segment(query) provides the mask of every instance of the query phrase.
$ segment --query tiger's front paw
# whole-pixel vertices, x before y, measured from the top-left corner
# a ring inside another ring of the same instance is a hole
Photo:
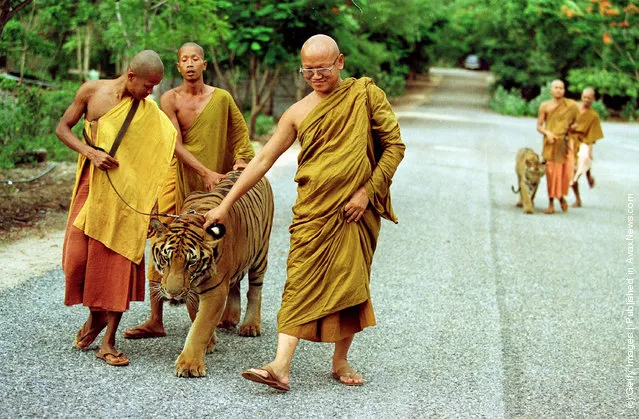
[[[182,353],[176,361],[175,374],[176,376],[189,378],[192,377],[202,377],[206,376],[206,370],[205,366],[204,359],[196,359],[189,357]]]
[[[239,335],[241,336],[256,337],[261,335],[261,326],[258,324],[242,324],[239,329]]]

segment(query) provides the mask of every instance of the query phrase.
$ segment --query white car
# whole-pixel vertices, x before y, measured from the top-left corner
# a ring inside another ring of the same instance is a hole
[[[464,63],[464,68],[471,70],[476,70],[480,68],[480,61],[477,55],[469,55],[465,58]]]

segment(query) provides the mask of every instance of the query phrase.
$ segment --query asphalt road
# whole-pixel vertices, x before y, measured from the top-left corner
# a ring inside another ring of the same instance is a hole
[[[130,367],[112,368],[95,359],[95,350],[83,352],[72,350],[73,336],[88,315],[85,308],[63,306],[64,279],[59,269],[0,293],[0,417],[301,417],[414,418],[433,417],[579,417],[608,418],[637,417],[636,371],[636,349],[628,343],[628,327],[637,324],[628,303],[628,259],[634,259],[633,241],[628,240],[628,210],[634,210],[639,184],[639,125],[604,123],[605,139],[595,146],[594,174],[598,183],[592,191],[582,184],[583,207],[566,213],[523,215],[509,187],[515,183],[514,157],[519,147],[541,148],[534,119],[503,117],[487,109],[487,73],[436,71],[443,79],[425,104],[399,114],[407,152],[391,187],[399,224],[384,222],[373,266],[372,293],[378,324],[357,336],[349,359],[367,380],[363,387],[344,387],[330,377],[331,344],[302,342],[294,358],[290,392],[283,394],[240,378],[241,370],[268,362],[275,353],[276,316],[284,281],[291,207],[295,197],[295,150],[289,151],[269,174],[275,194],[276,212],[263,303],[263,335],[258,338],[243,338],[221,331],[216,352],[207,356],[208,377],[197,379],[174,378],[173,364],[181,349],[190,324],[184,307],[166,307],[165,320],[169,337],[142,341],[119,340],[119,348],[131,358]],[[121,330],[145,320],[149,304],[134,303],[121,322]],[[547,205],[544,181],[537,198],[537,209]]]

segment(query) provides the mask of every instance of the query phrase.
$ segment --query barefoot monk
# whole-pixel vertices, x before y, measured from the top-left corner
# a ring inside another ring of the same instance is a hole
[[[575,152],[577,159],[577,163],[574,175],[571,182],[573,191],[576,199],[572,207],[581,207],[582,203],[579,191],[578,182],[579,178],[585,173],[590,188],[594,187],[595,180],[591,173],[592,159],[592,151],[595,142],[603,138],[603,133],[599,117],[596,111],[592,108],[592,104],[595,100],[595,91],[591,88],[587,88],[582,91],[581,101],[579,104],[579,114],[576,121],[573,125],[573,136]]]
[[[372,261],[382,217],[397,223],[390,199],[391,180],[404,154],[405,146],[401,140],[398,122],[383,91],[368,78],[341,80],[340,71],[344,66],[344,56],[333,39],[325,35],[315,35],[307,40],[301,51],[301,72],[313,91],[282,114],[274,135],[251,162],[219,206],[207,213],[205,227],[215,222],[224,223],[230,207],[264,175],[280,155],[298,138],[301,147],[295,179],[298,193],[290,229],[290,251],[287,264],[287,278],[278,315],[278,342],[274,361],[260,368],[248,369],[242,373],[244,378],[282,390],[288,390],[291,361],[299,339],[335,343],[331,369],[333,377],[346,385],[361,385],[364,379],[348,364],[347,355],[355,334],[375,323],[369,288]]]
[[[568,211],[568,205],[565,198],[567,194],[574,169],[574,157],[572,140],[569,135],[570,127],[577,117],[578,109],[576,102],[564,97],[565,91],[564,83],[560,80],[553,80],[550,88],[553,99],[543,102],[540,106],[538,114],[537,131],[544,135],[543,142],[542,156],[546,163],[546,178],[549,202],[549,206],[543,213],[554,214],[554,199],[558,199],[563,212]]]

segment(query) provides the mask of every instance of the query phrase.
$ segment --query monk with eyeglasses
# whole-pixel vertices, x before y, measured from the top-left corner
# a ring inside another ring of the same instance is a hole
[[[298,139],[301,145],[296,176],[298,196],[293,208],[293,219],[290,228],[290,251],[287,264],[287,276],[278,317],[278,343],[274,360],[260,368],[246,369],[241,376],[285,392],[289,389],[289,375],[293,356],[299,339],[335,343],[331,369],[332,377],[345,385],[362,385],[363,377],[350,366],[347,356],[355,335],[366,327],[376,325],[370,294],[371,265],[382,218],[398,223],[390,201],[391,180],[404,154],[405,146],[401,140],[399,124],[383,91],[368,78],[342,80],[340,73],[346,63],[335,41],[326,35],[315,35],[306,41],[301,50],[301,72],[313,91],[286,111],[282,116],[273,136],[247,167],[220,205],[207,213],[205,227],[213,223],[224,223],[230,208],[239,198],[262,178],[280,155]]]

